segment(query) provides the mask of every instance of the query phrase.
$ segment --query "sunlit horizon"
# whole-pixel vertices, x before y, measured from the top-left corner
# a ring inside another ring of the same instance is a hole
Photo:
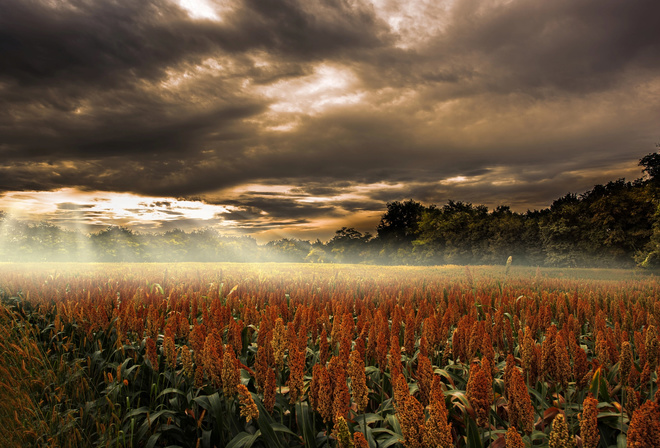
[[[640,159],[656,148],[660,132],[660,69],[653,56],[660,46],[655,19],[660,3],[644,0],[632,7],[625,2],[508,0],[440,0],[436,1],[364,0],[334,2],[211,0],[168,0],[96,2],[7,0],[0,19],[2,58],[0,68],[0,209],[28,223],[46,223],[90,234],[115,225],[146,234],[211,228],[222,234],[253,237],[261,244],[285,238],[327,242],[343,227],[373,234],[389,204],[411,199],[427,206],[441,207],[453,201],[496,209],[502,205],[517,213],[546,209],[565,194],[580,194],[611,181],[641,179]]]
[[[210,228],[225,236],[252,236],[260,244],[281,239],[329,240],[338,228],[346,227],[347,217],[319,218],[312,222],[269,224],[263,230],[259,228],[261,223],[256,219],[246,223],[231,218],[242,213],[241,208],[231,205],[226,206],[213,204],[201,200],[166,197],[150,197],[127,193],[86,191],[70,188],[65,188],[52,191],[34,191],[8,192],[0,195],[0,210],[5,212],[8,218],[25,222],[32,225],[45,223],[87,234],[96,233],[113,226],[126,228],[140,233],[162,233],[174,230],[192,231]],[[350,221],[361,230],[374,232],[380,212],[365,213],[361,221],[352,216]],[[303,203],[325,202],[333,198],[305,198],[299,199]],[[248,191],[259,186],[247,186],[238,192]],[[288,189],[280,192],[286,194]]]

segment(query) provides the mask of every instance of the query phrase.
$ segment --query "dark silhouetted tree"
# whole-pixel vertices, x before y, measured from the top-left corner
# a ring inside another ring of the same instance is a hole
[[[643,157],[639,162],[640,166],[644,167],[642,171],[648,175],[651,181],[656,182],[656,183],[660,181],[660,153],[651,153]],[[655,145],[660,147],[660,144]]]
[[[267,260],[272,261],[301,262],[304,262],[311,249],[311,243],[307,241],[295,239],[288,239],[283,239],[269,242],[264,246],[267,251],[265,255]]]
[[[330,251],[337,262],[348,263],[359,263],[365,261],[366,253],[369,248],[369,243],[373,237],[369,232],[363,234],[355,229],[347,227],[343,227],[335,232],[335,236],[327,243],[327,247]]]
[[[418,237],[419,231],[419,222],[426,207],[420,203],[411,199],[404,202],[395,201],[387,204],[387,210],[382,217],[377,228],[377,238],[384,243],[391,244],[399,244],[410,245]]]

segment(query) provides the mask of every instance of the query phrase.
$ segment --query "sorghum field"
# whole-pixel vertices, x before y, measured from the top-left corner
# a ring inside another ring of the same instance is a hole
[[[656,277],[627,271],[561,270],[494,267],[450,267],[418,268],[318,265],[250,264],[108,264],[28,265],[0,264],[0,442],[2,446],[125,447],[451,447],[660,447],[658,375],[660,288]]]

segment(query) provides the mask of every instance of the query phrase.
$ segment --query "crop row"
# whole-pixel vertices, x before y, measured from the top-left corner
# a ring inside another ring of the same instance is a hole
[[[11,423],[0,429],[0,434],[19,445],[152,447],[349,446],[380,448],[399,446],[541,447],[660,446],[658,373],[660,305],[658,282],[652,277],[638,278],[611,271],[620,280],[598,280],[524,269],[509,273],[497,268],[407,268],[216,265],[183,265],[167,270],[153,265],[113,267],[5,268],[0,273],[3,363],[0,367],[0,418]]]

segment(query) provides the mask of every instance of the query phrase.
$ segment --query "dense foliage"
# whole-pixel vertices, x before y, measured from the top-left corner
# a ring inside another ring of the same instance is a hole
[[[660,287],[655,276],[641,277],[622,271],[570,271],[511,268],[413,268],[283,265],[104,265],[0,266],[0,437],[8,446],[215,447],[489,447],[660,447],[660,416],[658,382]]]
[[[539,211],[515,212],[505,205],[491,211],[485,206],[449,200],[444,206],[426,206],[413,200],[389,202],[374,236],[343,226],[328,243],[283,239],[259,246],[252,237],[226,237],[211,229],[188,232],[175,230],[160,234],[138,234],[126,228],[112,227],[91,235],[65,230],[49,224],[28,225],[0,216],[0,261],[124,261],[147,262],[211,261],[252,262],[256,261],[432,265],[453,264],[500,264],[510,255],[515,263],[536,266],[626,267],[641,266],[655,269],[660,263],[660,215],[657,174],[660,170],[660,154],[650,154],[639,161],[648,177],[631,182],[619,180],[600,185],[580,195],[568,194],[554,201],[550,207]]]

